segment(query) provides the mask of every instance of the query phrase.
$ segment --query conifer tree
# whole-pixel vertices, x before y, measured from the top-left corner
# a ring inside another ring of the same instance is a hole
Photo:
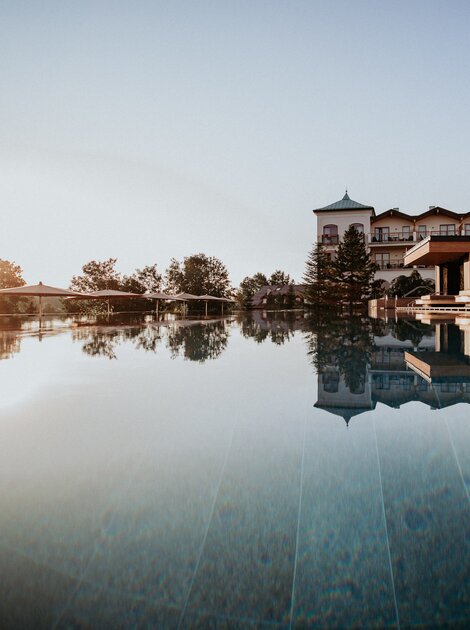
[[[339,299],[343,304],[347,304],[351,312],[355,305],[363,303],[370,297],[372,284],[377,267],[372,261],[366,249],[364,237],[354,226],[350,226],[344,235],[343,240],[338,244],[337,256],[334,262],[334,268],[336,276],[336,283],[338,290]]]
[[[303,281],[305,287],[304,291],[304,295],[308,303],[314,307],[331,305],[335,302],[336,294],[336,281],[334,271],[334,266],[330,254],[325,251],[325,247],[321,242],[317,242],[309,254],[306,262],[306,266]]]

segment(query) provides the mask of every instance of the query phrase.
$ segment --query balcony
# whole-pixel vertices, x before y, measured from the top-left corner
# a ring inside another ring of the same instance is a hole
[[[470,236],[470,231],[455,229],[454,231],[442,230],[431,230],[400,233],[396,232],[387,234],[369,234],[369,242],[371,245],[378,244],[400,244],[424,240],[428,236],[432,235],[439,236],[453,237],[464,236]]]
[[[406,232],[404,233],[380,234],[370,234],[369,237],[370,244],[381,243],[391,244],[413,242],[414,238],[412,232]]]
[[[333,236],[325,235],[320,235],[319,237],[319,241],[325,245],[337,245],[339,242],[339,236],[337,235]]]
[[[372,260],[377,267],[379,271],[388,270],[394,270],[403,269],[407,270],[420,269],[434,269],[434,266],[430,265],[416,265],[410,266],[412,265],[405,266],[404,263],[380,263]]]
[[[446,230],[429,230],[426,234],[424,233],[420,233],[419,236],[418,240],[423,240],[427,236],[431,235],[432,236],[442,236],[451,237],[464,236],[469,234],[465,234],[463,229],[461,233],[457,230],[450,232]]]
[[[405,264],[401,263],[381,263],[375,262],[375,264],[378,268],[378,270],[390,270],[403,269]]]

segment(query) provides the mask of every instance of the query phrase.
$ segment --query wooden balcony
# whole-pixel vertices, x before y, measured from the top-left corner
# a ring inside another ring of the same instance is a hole
[[[470,236],[452,236],[430,235],[410,249],[405,253],[404,260],[404,265],[438,265],[460,259],[464,255],[470,253]]]

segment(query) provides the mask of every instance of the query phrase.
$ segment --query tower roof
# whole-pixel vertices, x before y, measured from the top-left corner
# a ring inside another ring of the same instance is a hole
[[[314,209],[314,212],[338,211],[361,210],[371,210],[375,215],[374,208],[372,206],[359,203],[351,199],[350,198],[346,190],[345,194],[342,199],[324,207]]]

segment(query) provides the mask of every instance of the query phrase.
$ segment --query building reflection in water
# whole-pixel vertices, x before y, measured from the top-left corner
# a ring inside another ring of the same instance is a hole
[[[249,314],[240,314],[236,321],[243,336],[259,343],[270,342],[276,345],[287,343],[299,331],[306,341],[308,357],[318,377],[318,397],[315,407],[342,417],[348,425],[352,418],[375,408],[378,402],[393,408],[418,400],[433,409],[470,401],[470,319],[461,317],[451,321],[439,320],[435,322],[413,320],[383,321],[362,317],[334,318],[315,313],[307,314],[300,311],[271,312],[255,311]],[[227,348],[234,320],[142,322],[141,318],[125,316],[104,324],[98,322],[94,325],[70,321],[46,323],[41,330],[33,330],[31,322],[15,319],[3,320],[0,332],[0,359],[9,359],[21,350],[21,338],[32,333],[40,340],[45,337],[68,332],[87,356],[117,359],[119,346],[130,343],[137,350],[153,353],[164,347],[172,357],[201,363],[219,358]]]
[[[336,322],[312,322],[312,332],[306,336],[310,355],[317,371],[318,379],[318,399],[314,406],[342,417],[347,425],[353,417],[375,408],[378,403],[397,408],[411,401],[419,401],[433,409],[437,409],[463,402],[470,403],[470,321],[439,322],[435,326],[418,321],[399,320],[386,323],[375,320],[357,318]]]

